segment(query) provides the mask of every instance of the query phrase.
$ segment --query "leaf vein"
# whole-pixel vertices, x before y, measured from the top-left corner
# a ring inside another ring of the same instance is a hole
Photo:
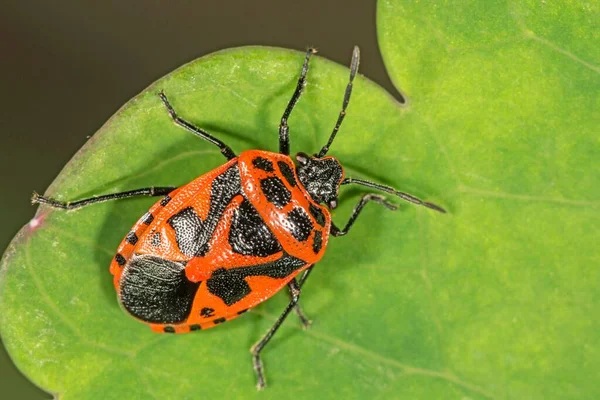
[[[474,188],[465,185],[461,185],[457,188],[459,192],[467,193],[484,197],[488,197],[508,199],[521,201],[542,202],[552,203],[576,207],[591,208],[593,209],[600,208],[600,202],[596,201],[577,200],[561,198],[556,198],[544,196],[539,196],[524,194],[517,194],[499,191],[493,191]]]
[[[597,73],[600,73],[600,67],[594,65],[578,57],[569,51],[560,47],[548,40],[537,35],[531,30],[527,26],[519,12],[515,9],[516,5],[511,6],[512,10],[509,14],[515,22],[517,26],[521,31],[524,37],[534,40],[551,49],[559,53],[564,55],[572,60]]]
[[[444,380],[480,394],[490,399],[496,399],[493,395],[483,388],[473,383],[467,381],[459,377],[448,371],[436,371],[412,366],[382,355],[371,350],[343,340],[337,337],[318,332],[314,329],[304,331],[300,326],[294,326],[295,329],[303,330],[304,334],[318,340],[332,344],[345,349],[349,352],[362,355],[399,369],[404,373],[410,375],[418,375],[427,376]],[[278,318],[261,310],[252,310],[255,314],[274,321]]]
[[[74,323],[64,315],[60,308],[52,301],[40,279],[35,272],[31,260],[30,250],[31,244],[30,240],[25,247],[25,263],[28,271],[42,299],[54,313],[73,333],[82,343],[88,346],[111,353],[122,355],[131,356],[130,352],[123,351],[88,339],[82,334]]]

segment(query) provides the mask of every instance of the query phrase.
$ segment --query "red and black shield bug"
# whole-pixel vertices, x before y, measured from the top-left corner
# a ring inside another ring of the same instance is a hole
[[[158,94],[173,122],[217,146],[228,162],[181,187],[150,187],[99,196],[65,203],[33,193],[32,202],[70,210],[101,202],[138,196],[163,196],[138,221],[122,241],[110,266],[119,302],[127,312],[157,332],[183,333],[210,328],[237,317],[273,295],[285,286],[290,290],[291,300],[271,329],[250,349],[259,390],[265,386],[264,372],[260,354],[292,309],[296,311],[305,327],[310,324],[298,305],[301,288],[315,265],[323,256],[330,236],[338,237],[346,235],[366,204],[372,201],[394,211],[397,207],[378,194],[364,194],[343,228],[338,228],[331,219],[330,210],[336,207],[340,186],[355,184],[382,191],[439,212],[445,212],[441,207],[383,185],[363,180],[345,177],[343,168],[336,158],[326,155],[345,117],[359,63],[359,48],[354,47],[349,78],[339,116],[328,141],[317,154],[310,156],[304,153],[296,154],[296,164],[289,155],[288,119],[305,86],[310,58],[316,52],[313,48],[307,51],[296,88],[282,116],[279,131],[279,154],[255,149],[237,155],[223,142],[178,116],[163,91]]]

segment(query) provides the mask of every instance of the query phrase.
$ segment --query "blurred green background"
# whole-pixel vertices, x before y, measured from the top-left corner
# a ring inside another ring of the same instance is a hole
[[[3,92],[0,102],[1,167],[0,184],[2,191],[0,249],[4,250],[13,236],[33,215],[35,209],[28,203],[32,190],[43,192],[68,160],[103,123],[123,104],[155,80],[186,62],[219,49],[245,45],[271,45],[301,50],[310,45],[318,47],[320,55],[345,65],[349,62],[353,44],[361,47],[361,72],[399,97],[386,74],[377,46],[375,22],[375,0],[304,0],[300,2],[273,0],[250,2],[241,0],[213,2],[171,1],[84,2],[74,1],[50,2],[35,0],[30,2],[4,1],[0,8],[0,76]],[[2,347],[0,351],[0,398],[47,399],[52,396],[36,388],[16,370]]]

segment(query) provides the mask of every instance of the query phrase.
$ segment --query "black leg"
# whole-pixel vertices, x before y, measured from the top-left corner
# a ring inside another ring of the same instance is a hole
[[[304,329],[308,329],[312,323],[312,322],[306,315],[302,309],[299,303],[297,303],[294,308],[294,309],[300,320],[302,324]],[[298,283],[298,287],[301,288],[308,277],[314,265],[304,271],[303,275],[300,279],[300,282]],[[293,294],[290,289],[290,295],[293,300]]]
[[[305,282],[308,278],[313,269],[314,265],[315,264],[313,264],[304,271],[302,276],[298,284],[299,287],[302,288]]]
[[[350,69],[350,74],[349,81],[346,88],[341,111],[339,115],[335,126],[331,134],[327,143],[320,151],[316,157],[320,158],[324,157],[328,151],[337,134],[346,114],[346,110],[351,96],[353,85],[353,81],[356,75],[358,70],[360,54],[358,46],[355,46],[353,52]]]
[[[161,90],[158,94],[165,106],[170,116],[176,125],[184,128],[198,136],[217,146],[222,154],[229,160],[237,157],[230,147],[220,140],[214,137],[202,129],[197,127],[194,125],[179,117],[169,102],[167,97]]]
[[[257,389],[260,390],[264,388],[266,384],[264,374],[264,369],[260,354],[263,349],[273,336],[287,317],[292,309],[297,305],[300,294],[300,287],[296,280],[294,279],[287,284],[292,294],[292,299],[283,312],[271,328],[260,341],[255,344],[251,349],[253,363],[253,367],[257,376]]]
[[[310,47],[307,51],[300,76],[298,80],[296,88],[283,114],[279,128],[279,152],[285,155],[289,155],[290,146],[289,145],[289,129],[287,121],[294,107],[298,101],[306,84],[306,77],[308,70],[310,57],[316,53],[316,49]]]
[[[69,210],[77,209],[89,205],[102,202],[141,196],[164,196],[173,191],[177,187],[147,187],[149,188],[144,188],[121,192],[98,196],[70,202],[63,202],[47,197],[42,196],[35,192],[34,192],[31,200],[32,204],[40,203],[48,205],[54,208]]]
[[[383,196],[375,194],[366,194],[361,197],[361,199],[353,211],[353,212],[345,226],[341,231],[332,221],[331,234],[334,236],[342,236],[346,235],[354,223],[356,219],[364,207],[369,201],[373,201],[378,203],[393,211],[397,209],[397,206],[393,204],[388,202]]]

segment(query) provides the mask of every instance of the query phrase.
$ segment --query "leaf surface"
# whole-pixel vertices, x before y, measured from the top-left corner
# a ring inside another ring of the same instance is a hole
[[[14,361],[36,384],[67,399],[156,398],[281,398],[293,393],[300,398],[594,398],[600,394],[594,383],[600,378],[598,304],[598,235],[600,191],[598,125],[600,50],[593,43],[598,30],[598,9],[548,6],[466,3],[409,5],[392,0],[378,3],[378,34],[384,60],[392,78],[409,100],[403,108],[377,86],[359,76],[346,120],[331,150],[350,175],[389,184],[448,208],[448,216],[405,204],[395,214],[377,205],[368,205],[348,236],[330,241],[328,251],[304,288],[301,302],[315,324],[305,333],[292,315],[263,353],[269,387],[257,394],[248,349],[269,328],[288,300],[283,292],[243,317],[213,329],[188,335],[158,335],[119,309],[108,268],[118,243],[154,200],[140,199],[101,204],[67,213],[41,208],[34,222],[23,228],[3,258],[0,274],[0,333]],[[67,200],[147,186],[181,185],[224,162],[217,149],[172,125],[155,93],[163,88],[180,114],[228,143],[238,153],[251,147],[276,151],[278,122],[294,88],[303,58],[301,53],[269,48],[240,48],[212,54],[172,72],[124,106],[69,163],[46,193]],[[349,70],[316,57],[309,73],[309,86],[289,120],[293,151],[315,152],[324,144],[338,114]],[[332,218],[341,226],[346,221],[362,190],[346,187]]]
[[[394,215],[381,206],[369,205],[347,238],[332,240],[328,252],[305,287],[301,303],[315,322],[309,331],[303,332],[295,316],[289,319],[263,354],[269,386],[265,393],[257,394],[248,348],[263,335],[283,309],[288,297],[283,292],[243,317],[213,329],[186,335],[158,335],[120,310],[107,268],[122,237],[155,200],[143,198],[99,204],[71,212],[54,211],[42,205],[35,219],[19,233],[5,255],[2,264],[0,304],[3,311],[0,317],[2,337],[15,363],[36,384],[66,399],[230,397],[234,398],[282,398],[293,386],[300,396],[353,396],[385,397],[402,389],[407,372],[427,381],[427,375],[439,372],[419,369],[419,356],[437,341],[433,322],[423,307],[429,294],[415,287],[404,290],[405,283],[421,277],[423,258],[418,246],[429,223],[444,223],[445,216],[407,205]],[[216,148],[172,124],[155,92],[163,88],[179,114],[227,142],[236,152],[256,148],[277,151],[279,119],[295,87],[303,58],[302,53],[270,48],[239,48],[216,53],[190,63],[160,80],[127,104],[97,132],[61,173],[46,193],[64,201],[141,187],[181,185],[225,162]],[[377,180],[441,202],[443,189],[435,186],[445,172],[443,159],[429,159],[436,149],[413,139],[417,148],[404,147],[403,114],[391,96],[367,80],[359,76],[345,123],[331,151],[346,165],[348,175]],[[309,86],[289,120],[293,151],[318,152],[335,124],[348,78],[348,69],[316,57],[309,72]],[[361,192],[347,189],[333,218],[344,225]],[[465,389],[446,379],[433,379],[436,386],[460,392]]]
[[[565,399],[598,398],[600,391],[596,383],[600,377],[599,295],[600,151],[600,46],[600,6],[596,3],[536,2],[476,2],[472,1],[411,3],[393,0],[381,0],[378,4],[378,35],[384,61],[393,81],[408,98],[408,111],[403,120],[403,131],[427,143],[451,176],[435,186],[451,204],[451,217],[440,222],[428,221],[423,251],[427,256],[419,289],[429,294],[428,315],[437,330],[437,360],[423,353],[415,363],[437,370],[444,370],[482,388],[490,398]],[[432,388],[427,398],[454,398]]]

